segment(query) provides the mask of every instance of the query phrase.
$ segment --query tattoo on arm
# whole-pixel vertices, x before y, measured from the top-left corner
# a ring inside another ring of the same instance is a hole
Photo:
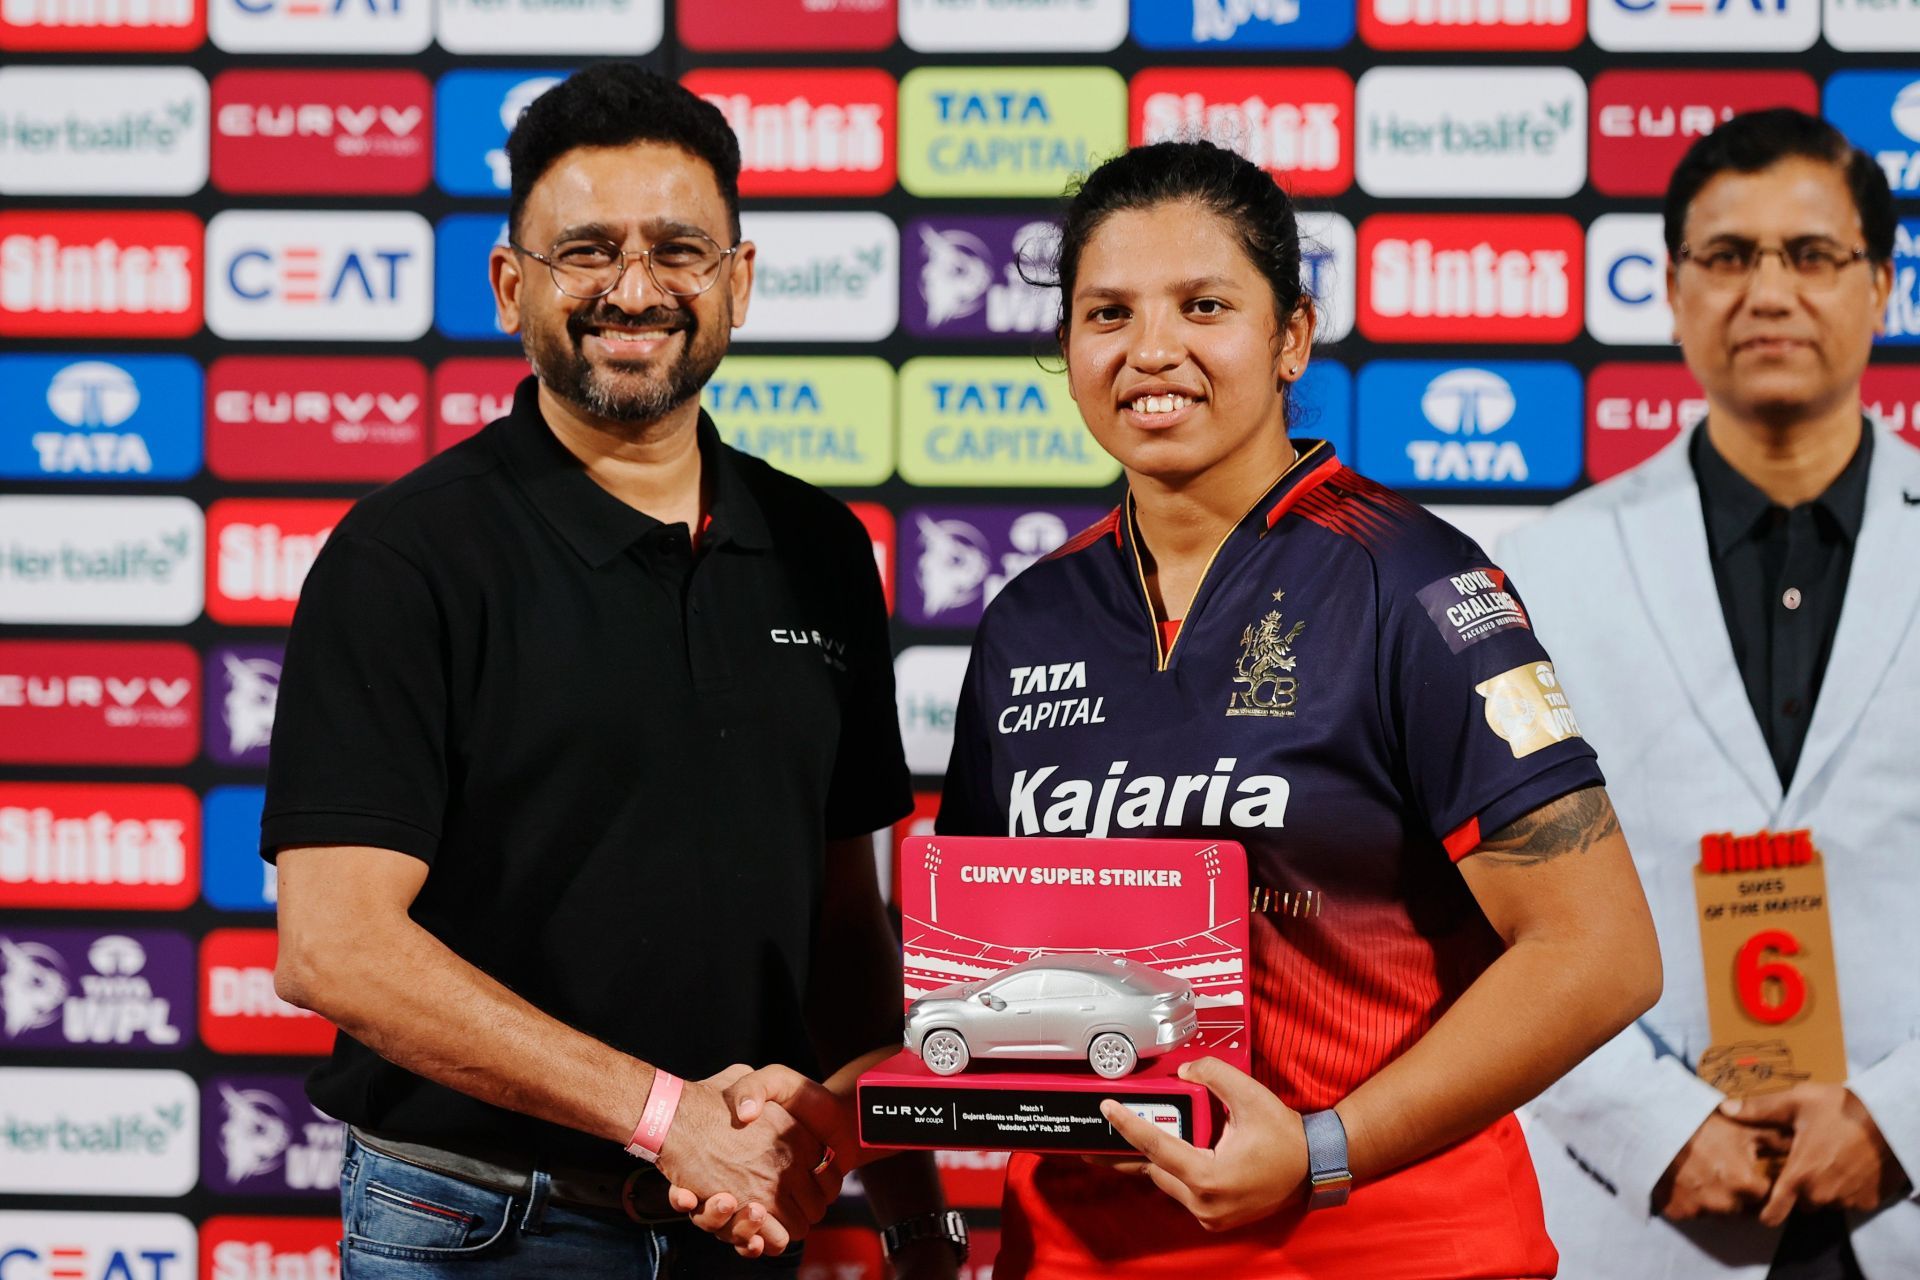
[[[1574,792],[1530,813],[1489,836],[1476,852],[1501,865],[1525,866],[1538,865],[1566,853],[1581,852],[1621,830],[1605,789],[1595,786]]]

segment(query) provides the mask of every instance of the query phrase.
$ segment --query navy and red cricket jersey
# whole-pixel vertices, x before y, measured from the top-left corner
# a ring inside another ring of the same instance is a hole
[[[1422,509],[1343,467],[1325,443],[1300,440],[1301,457],[1223,540],[1178,628],[1155,622],[1127,505],[1012,581],[987,611],[975,640],[937,827],[942,834],[1176,836],[1236,839],[1247,848],[1254,894],[1251,989],[1254,1075],[1300,1112],[1331,1107],[1416,1042],[1503,949],[1455,866],[1489,833],[1602,777],[1512,586],[1472,540]],[[1379,1280],[1552,1275],[1556,1263],[1518,1123],[1511,1116],[1474,1138],[1355,1191],[1347,1208],[1305,1216],[1297,1207],[1235,1232],[1208,1234],[1151,1183],[1070,1160],[1015,1157],[1002,1257],[1035,1273],[1365,1275]]]

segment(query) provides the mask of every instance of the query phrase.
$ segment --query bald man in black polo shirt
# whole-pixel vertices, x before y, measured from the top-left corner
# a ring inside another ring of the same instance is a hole
[[[289,646],[263,825],[263,850],[280,868],[280,994],[335,1021],[343,1034],[308,1086],[316,1105],[354,1126],[343,1176],[346,1275],[722,1275],[797,1265],[743,1260],[671,1211],[665,1178],[706,1198],[709,1215],[739,1210],[741,1252],[779,1254],[824,1212],[850,1159],[776,1107],[746,1126],[732,1123],[722,1092],[745,1064],[791,1063],[845,1094],[863,1064],[898,1047],[899,956],[877,889],[871,833],[904,816],[912,801],[897,729],[885,611],[866,533],[842,504],[723,445],[696,401],[747,308],[754,248],[737,234],[738,145],[718,112],[667,80],[611,63],[581,73],[534,103],[512,134],[511,243],[494,251],[491,270],[503,326],[521,335],[534,371],[506,418],[356,506],[333,534],[306,583]],[[953,1276],[965,1234],[941,1209],[930,1158],[911,1154],[873,1166],[866,1182],[901,1275]]]

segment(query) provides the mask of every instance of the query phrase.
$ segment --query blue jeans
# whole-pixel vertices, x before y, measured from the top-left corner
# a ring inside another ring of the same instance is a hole
[[[472,1280],[565,1276],[569,1280],[698,1280],[739,1277],[772,1280],[798,1272],[801,1250],[796,1246],[777,1259],[746,1260],[687,1222],[652,1226],[627,1221],[620,1213],[553,1204],[547,1195],[545,1174],[536,1174],[534,1189],[516,1196],[479,1186],[366,1149],[348,1135],[341,1180],[343,1232],[341,1255],[343,1280],[410,1280],[440,1276]]]

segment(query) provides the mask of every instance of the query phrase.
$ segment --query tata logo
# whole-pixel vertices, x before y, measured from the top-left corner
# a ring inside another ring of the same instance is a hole
[[[1818,114],[1820,95],[1811,76],[1799,71],[1691,70],[1682,77],[1662,71],[1604,71],[1592,82],[1590,117],[1591,178],[1596,189],[1613,196],[1650,196],[1664,194],[1669,176],[1688,147],[1736,113],[1776,106],[1787,106]]]
[[[1587,387],[1586,472],[1593,481],[1603,481],[1644,462],[1706,416],[1708,405],[1695,380],[1682,363],[1670,361],[1602,363],[1591,372]]]
[[[1920,219],[1902,219],[1896,226],[1893,266],[1893,284],[1884,318],[1883,332],[1874,339],[1878,345],[1920,345]]]
[[[879,195],[893,187],[896,89],[892,76],[875,69],[803,70],[740,70],[702,69],[683,76],[683,85],[719,109],[739,139],[742,162],[740,189],[742,196],[799,195]]]
[[[123,1051],[177,1048],[192,1032],[193,944],[182,934],[153,931],[102,934],[96,929],[16,929],[0,930],[0,1042],[15,1048],[107,1048]]]
[[[194,901],[200,849],[200,805],[192,790],[171,784],[0,783],[0,907],[33,909],[178,910]]]
[[[217,1193],[236,1195],[294,1195],[337,1193],[344,1153],[345,1126],[315,1109],[305,1098],[301,1077],[288,1075],[215,1076],[206,1082],[202,1108],[205,1182]]]
[[[1063,507],[977,506],[913,508],[904,513],[906,564],[911,577],[902,615],[916,626],[971,628],[977,624],[985,608],[1013,578],[1066,542],[1072,535],[1098,521],[1106,513],[1095,505]]]
[[[1594,0],[1589,24],[1594,42],[1602,49],[1618,51],[1697,51],[1712,50],[1797,51],[1811,47],[1819,32],[1820,0]]]
[[[1055,196],[1067,178],[1089,171],[1095,159],[1124,150],[1125,86],[1116,72],[1098,67],[1024,69],[919,67],[901,79],[901,184],[920,196]]]
[[[906,233],[907,270],[904,283],[907,328],[919,337],[968,339],[1051,334],[1059,320],[1059,289],[1046,283],[1052,277],[1060,230],[1054,222],[1013,216],[921,219],[909,224]]]
[[[743,236],[757,245],[752,304],[746,324],[734,333],[733,341],[876,341],[892,334],[898,317],[900,234],[892,220],[879,212],[751,212],[743,216]]]
[[[184,1072],[107,1069],[0,1068],[0,1192],[40,1195],[127,1196],[180,1196],[197,1183],[198,1095],[191,1079]],[[43,1229],[58,1229],[59,1214],[34,1215]],[[66,1260],[49,1257],[49,1277],[57,1277]],[[124,1274],[163,1276],[141,1259],[139,1271]]]
[[[854,486],[878,484],[892,474],[894,457],[892,422],[884,407],[893,404],[894,372],[886,361],[873,357],[814,358],[737,356],[726,359],[703,391],[702,403],[726,443],[811,483]]]
[[[80,497],[15,495],[0,497],[0,622],[125,625],[184,625],[201,612],[203,517],[199,506],[183,497]]]
[[[99,481],[186,479],[199,471],[201,450],[198,423],[202,379],[198,363],[180,355],[94,356],[76,353],[56,355],[0,354],[0,402],[9,407],[0,425],[0,478]]]
[[[454,70],[441,77],[435,87],[434,117],[436,125],[434,164],[435,183],[452,194],[493,196],[508,192],[510,184],[510,169],[505,151],[505,141],[523,111],[532,101],[565,78],[550,71],[516,70]]]
[[[1100,52],[1117,48],[1127,34],[1128,0],[1023,0],[1011,5],[1002,0],[901,0],[898,32],[908,47],[921,52],[1040,51]],[[842,4],[871,3],[867,0],[841,0]]]
[[[912,773],[937,777],[945,772],[951,754],[955,713],[967,666],[969,650],[965,645],[945,646],[913,646],[902,651],[894,661],[898,716],[907,763]]]
[[[629,55],[649,52],[659,44],[663,33],[663,0],[571,0],[562,6],[539,0],[438,0],[435,39],[443,48],[458,54],[558,54]],[[741,23],[745,29],[760,33],[768,29],[758,24]]]
[[[1616,345],[1661,345],[1673,341],[1673,321],[1667,298],[1665,276],[1667,258],[1662,217],[1656,214],[1605,214],[1595,220],[1587,234],[1586,325],[1592,336],[1604,343]]]
[[[396,357],[274,357],[228,356],[215,361],[208,371],[205,424],[209,468],[223,479],[246,481],[381,481],[396,478],[426,459],[427,373],[417,361]]]
[[[274,990],[274,970],[277,954],[277,935],[272,928],[215,930],[204,938],[200,953],[200,1023],[202,1040],[216,1052],[320,1055],[331,1050],[335,1028],[317,1015],[282,1000]]]
[[[261,820],[264,807],[264,788],[259,786],[221,786],[208,791],[203,807],[203,895],[209,904],[224,911],[271,912],[277,903],[277,878],[275,866],[260,857]]]
[[[207,177],[208,84],[191,68],[143,68],[13,67],[0,70],[0,192],[28,194],[125,194],[186,195],[198,191]]]
[[[1116,478],[1118,464],[1090,440],[1066,392],[1063,379],[1037,370],[1031,361],[1017,357],[995,358],[920,357],[909,361],[901,370],[901,476],[913,484],[955,485],[1100,486]]]
[[[1379,215],[1365,221],[1360,228],[1359,258],[1361,265],[1359,328],[1375,341],[1478,341],[1536,343],[1567,341],[1579,333],[1582,316],[1582,233],[1578,224],[1560,215]]]
[[[207,755],[217,763],[234,766],[265,767],[271,739],[285,650],[278,646],[219,646],[208,654],[204,685],[207,697],[205,746]]]
[[[1849,141],[1876,159],[1897,197],[1920,191],[1920,77],[1908,72],[1875,72],[1838,72],[1826,82],[1822,114],[1848,137]]]
[[[439,452],[470,437],[489,423],[510,413],[516,388],[531,372],[524,359],[503,357],[458,357],[441,362],[433,370],[430,397],[434,412],[431,451]]]
[[[209,291],[208,326],[226,339],[311,338],[402,341],[422,337],[431,322],[432,238],[427,222],[416,214],[400,212],[353,213],[236,211],[217,214],[208,225]]]
[[[455,214],[442,219],[435,229],[435,271],[433,307],[436,327],[444,335],[458,339],[509,341],[515,340],[501,328],[490,281],[488,261],[493,249],[508,242],[506,219],[496,214]]]
[[[1566,68],[1376,68],[1362,75],[1357,86],[1358,133],[1356,175],[1362,188],[1378,196],[1456,196],[1465,195],[1568,196],[1580,190],[1586,175],[1586,87],[1578,73]]]
[[[1920,371],[1910,366],[1887,365],[1867,368],[1862,383],[1863,410],[1883,429],[1897,434],[1910,444],[1920,447]]]
[[[243,193],[411,194],[427,184],[430,166],[430,90],[426,78],[412,71],[239,70],[222,73],[213,83],[213,180],[223,191]]]
[[[1239,153],[1284,181],[1295,195],[1334,195],[1351,184],[1354,86],[1345,72],[1331,69],[1192,69],[1152,68],[1138,74],[1130,84],[1132,139],[1135,144],[1202,138]]]
[[[426,0],[209,0],[208,27],[214,46],[231,53],[412,53],[422,51],[432,40],[432,7]]]
[[[1355,28],[1355,5],[1337,0],[1132,0],[1132,37],[1144,47],[1153,49],[1290,48],[1337,48],[1350,42]]]
[[[210,1218],[201,1227],[200,1247],[208,1268],[205,1280],[340,1280],[339,1243],[342,1228],[338,1217],[285,1217],[277,1216],[218,1216]]]
[[[208,614],[227,625],[289,625],[303,580],[334,527],[352,504],[346,501],[318,499],[229,499],[215,502],[208,512]]]
[[[1464,367],[1433,361],[1379,361],[1362,368],[1358,382],[1358,413],[1365,421],[1395,424],[1387,429],[1361,433],[1361,471],[1387,485],[1477,488],[1555,489],[1567,486],[1579,479],[1580,438],[1573,426],[1581,410],[1581,377],[1571,366],[1555,362],[1500,362]]]
[[[188,337],[199,330],[201,319],[200,266],[203,227],[191,213],[119,211],[0,211],[0,336],[113,338],[124,337]]]
[[[10,0],[0,7],[0,49],[79,52],[181,52],[197,49],[205,40],[206,21],[203,0]]]
[[[1359,31],[1367,46],[1378,49],[1566,50],[1578,44],[1586,32],[1586,0],[1360,0]]]
[[[0,1275],[7,1280],[192,1280],[196,1273],[196,1234],[189,1220],[175,1214],[70,1212],[36,1208],[28,1211],[0,1211]],[[97,1077],[96,1073],[76,1072],[84,1080]]]

